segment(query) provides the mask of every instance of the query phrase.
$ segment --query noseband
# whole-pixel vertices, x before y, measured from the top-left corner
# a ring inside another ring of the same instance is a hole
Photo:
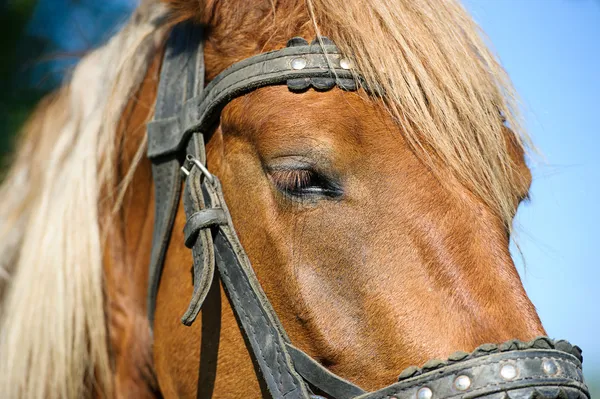
[[[257,279],[233,226],[218,178],[207,171],[205,147],[225,105],[233,99],[265,86],[287,85],[290,91],[303,91],[312,88],[323,91],[338,87],[345,90],[357,90],[356,79],[360,79],[352,70],[352,65],[327,38],[309,43],[300,38],[291,39],[286,48],[248,58],[229,67],[204,87],[203,30],[189,22],[175,26],[168,41],[162,66],[154,119],[148,126],[148,156],[152,162],[156,207],[148,293],[148,318],[153,326],[157,294],[167,249],[181,193],[182,179],[185,179],[183,199],[187,222],[184,230],[185,245],[192,250],[194,290],[190,304],[181,321],[190,326],[199,313],[215,275],[215,266],[268,391],[274,398],[309,399],[324,396],[337,399],[405,399],[479,398],[590,398],[582,376],[580,349],[564,341],[555,341],[542,337],[530,342],[510,341],[500,345],[484,344],[471,353],[457,352],[445,360],[431,360],[421,368],[412,367],[402,371],[398,382],[374,392],[368,392],[332,373],[301,350],[293,346]]]

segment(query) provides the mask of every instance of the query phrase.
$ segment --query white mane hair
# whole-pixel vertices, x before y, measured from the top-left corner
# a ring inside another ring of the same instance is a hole
[[[151,61],[161,48],[167,27],[165,19],[168,10],[157,0],[144,0],[122,30],[103,46],[87,55],[74,70],[70,80],[54,94],[43,100],[26,126],[20,147],[0,190],[0,398],[78,398],[92,396],[113,397],[113,381],[106,316],[104,306],[102,244],[99,204],[107,200],[103,189],[114,176],[114,164],[108,160],[114,155],[117,130],[122,111],[145,77]]]

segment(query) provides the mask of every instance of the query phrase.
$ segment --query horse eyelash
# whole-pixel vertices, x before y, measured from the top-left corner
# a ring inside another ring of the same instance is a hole
[[[315,177],[315,173],[312,171],[304,169],[291,169],[287,170],[275,170],[270,172],[271,179],[277,188],[284,192],[293,193],[307,187]]]
[[[343,191],[340,185],[337,181],[310,169],[276,169],[269,172],[269,177],[278,190],[288,195],[300,198],[303,197],[322,197],[334,199],[342,197]]]

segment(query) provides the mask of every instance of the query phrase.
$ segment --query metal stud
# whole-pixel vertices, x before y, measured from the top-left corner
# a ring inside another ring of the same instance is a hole
[[[550,360],[544,360],[542,363],[542,368],[545,374],[550,375],[556,375],[558,372],[558,367],[556,363],[554,361]]]
[[[291,64],[292,69],[299,70],[303,69],[305,68],[307,64],[307,60],[305,58],[299,57],[300,58],[296,58],[292,59]]]
[[[455,388],[458,390],[462,391],[466,391],[471,385],[471,380],[468,376],[464,375],[460,375],[455,379],[454,384]]]
[[[510,380],[514,379],[517,375],[517,369],[514,365],[510,364],[506,364],[501,367],[500,373],[502,377],[506,380]]]
[[[421,388],[417,391],[416,396],[417,399],[430,399],[433,397],[433,393],[431,389],[427,387],[422,387],[424,388]]]
[[[352,62],[347,58],[341,58],[340,61],[340,67],[347,70],[351,69],[353,66]]]

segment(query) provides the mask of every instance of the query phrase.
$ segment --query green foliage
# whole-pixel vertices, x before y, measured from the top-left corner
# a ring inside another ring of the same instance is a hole
[[[36,0],[19,0],[0,5],[0,55],[0,162],[11,151],[14,137],[39,99],[46,93],[46,89],[31,89],[24,73],[27,66],[32,64],[45,45],[38,40],[24,37],[25,28],[36,4]]]

